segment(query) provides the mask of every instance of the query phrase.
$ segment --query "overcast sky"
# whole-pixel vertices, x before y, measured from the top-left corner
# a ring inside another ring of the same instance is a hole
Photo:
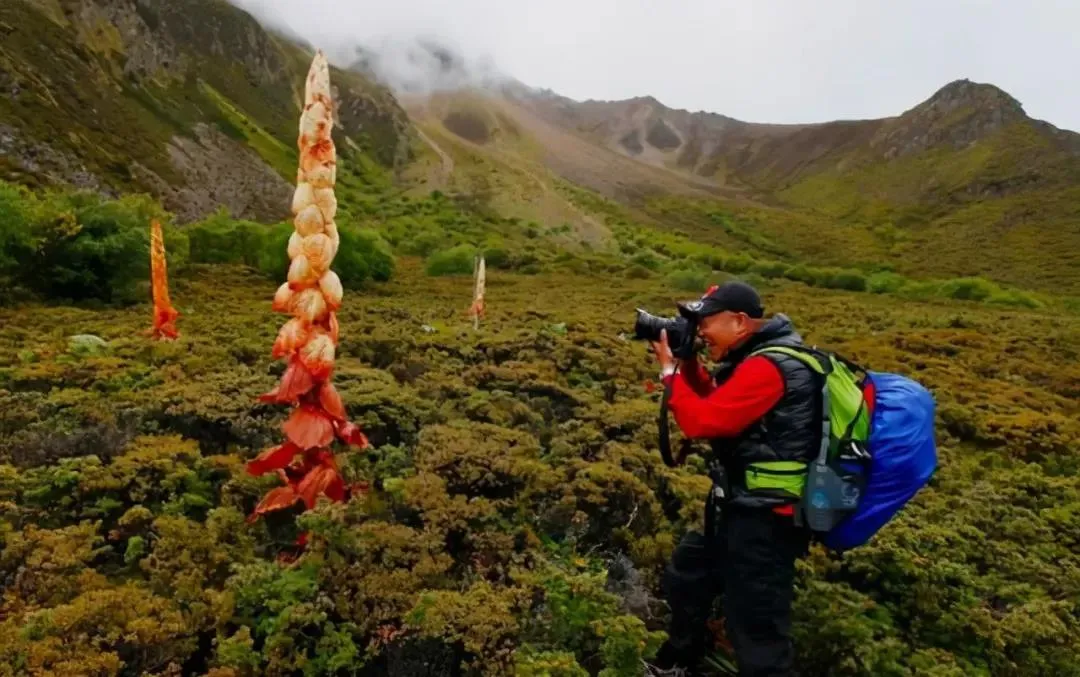
[[[963,78],[996,84],[1018,98],[1029,115],[1069,129],[1080,130],[1080,38],[1080,0],[644,0],[233,0],[263,19],[286,24],[295,32],[329,51],[351,42],[370,43],[379,36],[440,36],[472,59],[490,58],[499,69],[529,85],[548,88],[575,99],[618,99],[650,94],[671,107],[718,112],[752,122],[804,122],[888,116],[910,108],[951,80]]]

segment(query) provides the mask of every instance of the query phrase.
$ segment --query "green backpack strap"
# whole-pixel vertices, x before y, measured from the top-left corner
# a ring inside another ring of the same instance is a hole
[[[830,395],[827,381],[828,373],[826,367],[807,351],[785,346],[768,346],[752,352],[751,356],[769,352],[786,355],[799,360],[823,377],[821,392],[821,419],[822,423],[820,448],[815,462],[823,464],[827,463],[832,445],[832,425],[831,416],[826,414],[831,411]]]
[[[869,421],[860,381],[855,375],[856,371],[866,372],[857,365],[830,353],[822,353],[813,349],[784,346],[767,346],[751,353],[755,355],[768,352],[781,354],[798,359],[824,378],[822,409],[828,424],[824,431],[826,439],[832,439],[830,446],[835,450],[838,446],[852,440],[865,441],[869,434]]]
[[[795,525],[808,527],[815,534],[827,533],[854,509],[850,496],[862,496],[864,474],[853,470],[852,466],[864,466],[867,459],[866,445],[869,435],[869,419],[860,380],[854,373],[858,368],[830,353],[802,347],[769,346],[757,350],[752,354],[771,353],[784,355],[801,361],[821,377],[820,398],[820,412],[821,434],[818,454],[808,467],[805,486],[795,513]]]
[[[767,346],[751,353],[751,355],[756,355],[768,352],[784,354],[799,360],[806,364],[819,374],[825,376],[831,371],[831,364],[827,370],[815,355],[814,351],[805,348],[801,349],[787,346]]]

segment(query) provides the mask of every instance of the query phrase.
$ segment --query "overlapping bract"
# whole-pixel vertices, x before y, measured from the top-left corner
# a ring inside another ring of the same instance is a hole
[[[255,509],[252,519],[271,511],[288,508],[301,499],[309,510],[321,494],[337,502],[345,499],[349,493],[330,447],[336,439],[347,445],[365,447],[369,442],[357,426],[347,421],[344,404],[330,380],[333,371],[339,328],[335,312],[341,307],[343,292],[339,277],[330,268],[340,243],[335,220],[337,205],[333,190],[336,173],[336,151],[331,135],[333,123],[328,64],[321,51],[315,55],[305,86],[305,104],[299,127],[300,164],[292,206],[295,230],[285,251],[291,260],[287,280],[274,295],[272,310],[293,316],[280,328],[271,356],[288,362],[278,386],[260,398],[263,402],[295,406],[283,428],[287,441],[264,452],[247,464],[247,471],[256,476],[275,471],[286,484],[268,493]]]
[[[176,322],[180,314],[171,304],[168,288],[166,259],[164,239],[160,221],[152,220],[151,225],[150,239],[151,243],[151,274],[153,305],[153,322],[149,334],[155,339],[162,339],[171,340],[179,337]]]

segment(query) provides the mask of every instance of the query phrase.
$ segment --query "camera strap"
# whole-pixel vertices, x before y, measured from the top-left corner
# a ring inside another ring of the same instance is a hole
[[[712,485],[706,499],[704,526],[706,538],[715,543],[720,528],[724,507],[729,499],[731,491],[726,469],[713,458],[708,465],[708,474],[712,482]]]
[[[664,388],[661,400],[658,421],[658,443],[661,456],[665,464],[670,467],[675,467],[676,464],[671,452],[670,439],[669,416],[669,409],[668,404],[672,389],[674,379],[669,379]]]

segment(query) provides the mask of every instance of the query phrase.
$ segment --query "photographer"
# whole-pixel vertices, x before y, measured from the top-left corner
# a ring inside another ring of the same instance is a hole
[[[802,346],[802,339],[784,314],[765,319],[758,292],[742,282],[729,282],[713,288],[697,302],[679,305],[692,335],[679,341],[700,339],[719,368],[711,377],[684,344],[676,347],[675,355],[691,355],[681,360],[674,358],[666,330],[652,343],[668,393],[668,407],[687,438],[709,438],[712,448],[709,471],[714,483],[706,510],[706,533],[689,532],[676,548],[663,577],[663,589],[672,611],[668,639],[658,655],[658,667],[695,669],[709,647],[707,625],[714,599],[722,593],[726,632],[734,648],[741,676],[793,676],[793,649],[790,631],[796,558],[806,554],[810,533],[795,523],[794,509],[802,493],[809,461],[818,453],[821,437],[817,377],[802,361],[779,353],[750,354],[766,346]]]

